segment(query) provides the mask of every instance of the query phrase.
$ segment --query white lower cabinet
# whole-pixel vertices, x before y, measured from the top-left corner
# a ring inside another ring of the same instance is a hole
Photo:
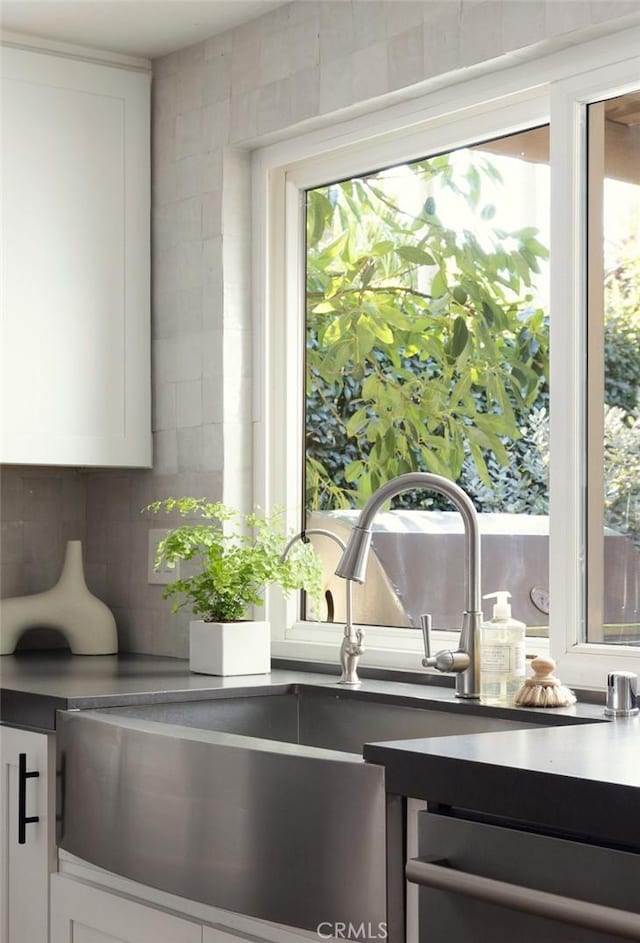
[[[51,880],[51,932],[50,943],[202,943],[202,926],[196,922],[60,875],[54,875]]]
[[[240,931],[235,929],[215,926],[205,926],[203,929],[203,943],[243,943],[243,941],[251,941],[251,943],[268,943],[262,938],[254,936],[247,936]]]
[[[61,857],[61,872],[51,876],[51,928],[50,943],[310,943],[319,939],[316,934],[266,923],[166,894],[98,869],[62,852]],[[32,943],[26,938],[19,943]]]
[[[55,758],[54,739],[52,735],[0,726],[0,866],[0,943],[47,943],[49,923],[49,876],[56,868],[55,827]]]

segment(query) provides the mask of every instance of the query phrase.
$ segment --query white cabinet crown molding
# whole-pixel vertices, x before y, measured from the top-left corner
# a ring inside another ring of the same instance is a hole
[[[102,64],[134,71],[151,72],[152,66],[151,60],[109,51],[62,42],[48,38],[36,36],[5,30],[0,30],[0,46],[10,48],[16,48],[54,55],[63,58],[71,58],[89,62],[97,62]]]

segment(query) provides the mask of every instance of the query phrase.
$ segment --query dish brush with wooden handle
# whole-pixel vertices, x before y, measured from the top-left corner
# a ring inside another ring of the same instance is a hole
[[[522,706],[538,708],[551,708],[571,706],[576,703],[577,699],[573,692],[561,683],[553,674],[556,664],[552,658],[539,656],[532,660],[531,665],[534,673],[532,677],[526,679],[516,695],[515,702],[516,706]]]

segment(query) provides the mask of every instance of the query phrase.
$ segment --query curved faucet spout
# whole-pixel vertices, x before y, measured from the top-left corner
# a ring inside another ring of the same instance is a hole
[[[402,475],[381,486],[366,503],[352,532],[346,549],[335,572],[339,577],[363,583],[365,579],[366,567],[372,534],[371,529],[374,520],[383,505],[392,498],[404,492],[416,489],[432,491],[449,499],[459,511],[463,520],[465,535],[465,609],[459,649],[450,655],[465,655],[469,658],[432,659],[428,656],[425,661],[428,667],[437,667],[441,670],[453,670],[457,672],[456,688],[459,697],[479,697],[479,685],[477,632],[482,621],[481,602],[481,541],[477,513],[468,495],[456,484],[443,477],[429,473],[415,472]]]
[[[365,579],[366,564],[371,540],[371,527],[376,516],[384,504],[393,497],[410,490],[425,490],[434,492],[446,497],[456,506],[462,516],[465,530],[465,564],[466,586],[465,591],[466,611],[481,611],[481,588],[480,583],[481,561],[481,544],[477,514],[469,497],[459,486],[445,478],[431,473],[414,472],[399,476],[381,486],[366,503],[353,530],[346,550],[335,572],[339,576],[362,583]]]

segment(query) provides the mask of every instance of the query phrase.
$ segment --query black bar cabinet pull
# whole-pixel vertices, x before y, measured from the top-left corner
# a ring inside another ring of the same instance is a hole
[[[26,753],[19,753],[19,760],[18,789],[18,844],[22,845],[26,843],[26,825],[40,821],[38,816],[26,816],[26,787],[27,779],[34,778],[38,778],[40,774],[38,771],[27,771],[27,757]]]

